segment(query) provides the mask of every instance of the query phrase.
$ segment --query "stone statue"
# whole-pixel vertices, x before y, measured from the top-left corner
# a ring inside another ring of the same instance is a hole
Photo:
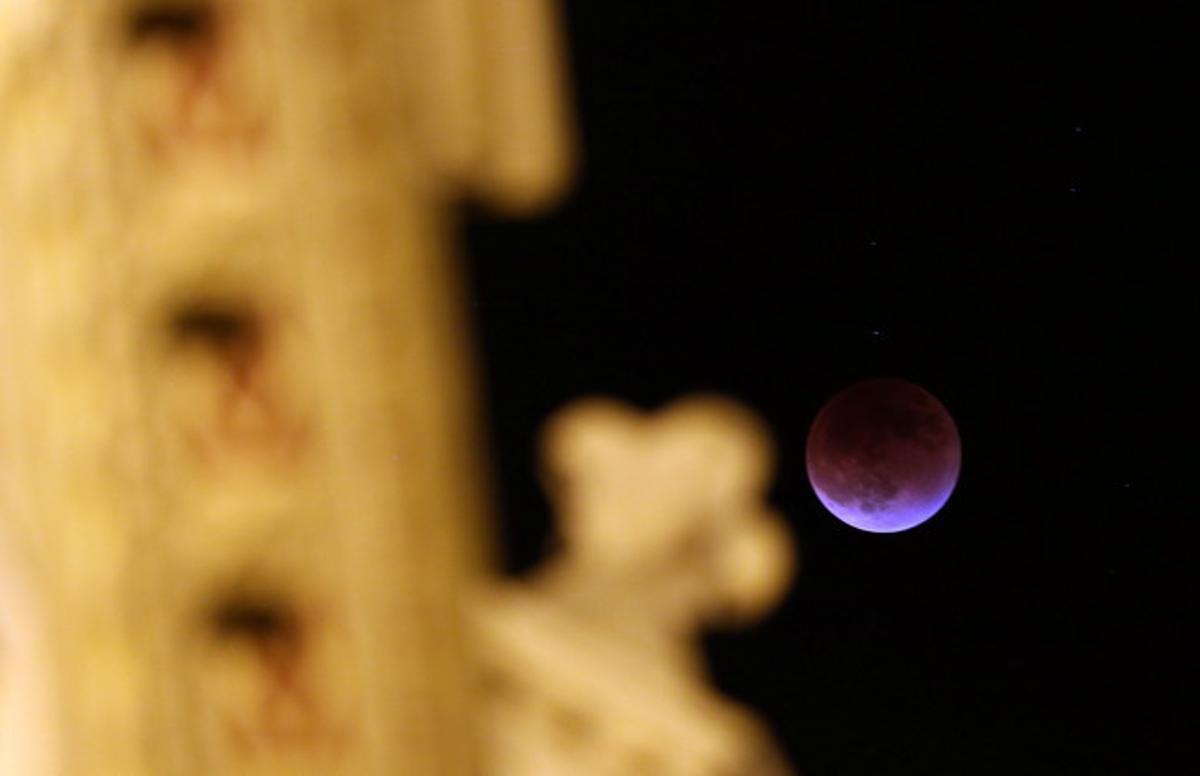
[[[755,720],[705,687],[705,673],[694,643],[701,625],[745,622],[776,603],[790,579],[794,559],[784,523],[763,504],[772,457],[764,428],[746,409],[718,397],[691,397],[648,417],[612,400],[588,399],[562,410],[546,427],[543,448],[545,482],[560,523],[561,552],[527,583],[494,587],[479,610],[487,653],[492,763],[505,776],[560,774],[785,774],[784,764]]]

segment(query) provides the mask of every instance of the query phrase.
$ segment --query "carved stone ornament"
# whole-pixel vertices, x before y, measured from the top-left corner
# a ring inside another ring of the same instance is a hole
[[[749,411],[723,398],[694,396],[648,416],[612,400],[587,399],[567,407],[549,422],[543,437],[543,475],[558,521],[560,551],[527,581],[489,590],[479,608],[493,761],[499,774],[783,774],[787,771],[762,727],[746,712],[709,690],[695,640],[702,625],[747,623],[777,602],[791,578],[794,557],[785,524],[764,503],[772,457],[764,427]]]

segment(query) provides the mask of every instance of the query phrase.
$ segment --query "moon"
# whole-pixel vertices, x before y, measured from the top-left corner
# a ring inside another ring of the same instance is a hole
[[[806,443],[806,462],[809,479],[820,501],[836,518],[853,527],[873,533],[894,533],[910,529],[933,517],[945,504],[956,486],[961,466],[961,443],[956,425],[946,408],[929,391],[902,379],[873,379],[854,384],[835,395],[816,415]]]

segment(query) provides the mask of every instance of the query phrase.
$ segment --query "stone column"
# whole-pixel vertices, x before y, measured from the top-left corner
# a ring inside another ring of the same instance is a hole
[[[424,774],[453,776],[476,773],[474,675],[461,603],[487,570],[486,519],[468,342],[451,237],[453,200],[471,191],[518,212],[550,200],[566,179],[570,156],[562,126],[547,3],[536,0],[327,0],[0,0],[0,613],[0,720],[23,719],[22,727],[0,729],[0,771],[27,774]]]

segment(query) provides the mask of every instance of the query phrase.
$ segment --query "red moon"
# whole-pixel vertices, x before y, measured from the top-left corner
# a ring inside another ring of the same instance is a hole
[[[809,480],[822,504],[841,521],[861,530],[878,533],[892,533],[907,530],[928,520],[943,507],[956,486],[961,466],[961,445],[957,428],[948,411],[933,395],[913,383],[898,379],[876,379],[857,383],[835,395],[818,413],[807,440],[806,455]]]

